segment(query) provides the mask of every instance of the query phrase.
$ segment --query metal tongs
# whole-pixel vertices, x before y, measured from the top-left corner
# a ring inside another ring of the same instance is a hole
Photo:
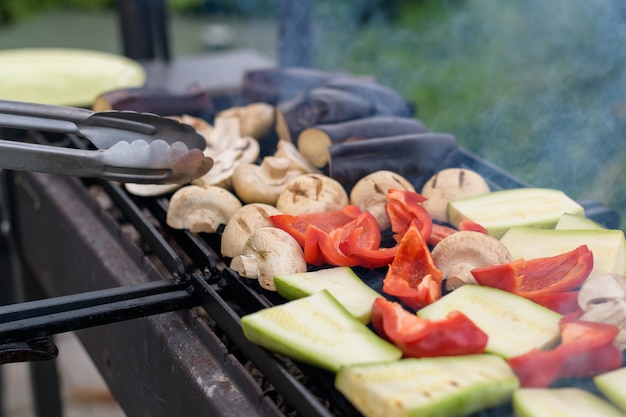
[[[32,171],[81,177],[95,177],[122,182],[160,184],[165,183],[186,183],[207,173],[213,167],[213,160],[202,153],[206,145],[205,139],[190,126],[171,119],[152,114],[123,111],[94,112],[86,109],[6,100],[0,100],[0,127],[62,133],[79,135],[95,146],[96,150],[89,150],[0,139],[0,169]]]

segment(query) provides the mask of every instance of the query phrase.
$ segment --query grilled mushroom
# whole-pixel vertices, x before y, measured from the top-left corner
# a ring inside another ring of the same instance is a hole
[[[255,231],[262,227],[271,227],[272,223],[269,216],[282,213],[272,205],[257,203],[243,205],[230,219],[223,230],[221,238],[221,252],[223,256],[231,258],[240,255],[247,240]]]
[[[211,157],[214,161],[214,165],[208,173],[192,182],[192,184],[201,186],[218,185],[227,188],[231,188],[232,184],[231,178],[237,166],[246,163],[252,163],[256,161],[260,153],[260,146],[257,140],[250,136],[242,136],[240,133],[240,124],[238,117],[217,117],[214,126],[205,137],[207,145],[204,151],[205,155]]]
[[[222,187],[214,186],[201,187],[194,185],[188,185],[177,190],[171,197],[167,211],[166,222],[170,227],[177,229],[187,229],[194,233],[215,233],[220,225],[226,224],[229,220],[242,206],[241,202],[230,192]]]
[[[257,279],[262,288],[275,291],[274,277],[278,275],[292,274],[306,271],[307,267],[302,249],[296,240],[285,231],[274,227],[262,227],[252,234],[245,244],[241,254],[232,259],[230,267],[240,275],[247,278]]]
[[[262,161],[260,165],[249,163],[239,165],[234,171],[232,178],[232,185],[235,192],[240,199],[245,203],[262,203],[275,205],[280,195],[286,188],[290,181],[297,176],[301,175],[301,171],[290,170],[291,161],[289,159],[267,156]]]
[[[369,211],[374,217],[378,223],[381,230],[385,230],[391,226],[388,215],[386,211],[386,196],[389,189],[401,189],[415,191],[413,185],[404,177],[391,171],[385,170],[381,170],[368,175],[364,177],[355,184],[350,193],[350,204],[357,206],[363,210]]]
[[[469,231],[459,231],[445,238],[435,246],[431,254],[435,266],[442,272],[446,285],[446,290],[453,290],[465,284],[478,284],[471,273],[472,269],[491,265],[509,263],[513,261],[511,254],[505,246],[497,239],[481,232]]]
[[[329,177],[322,174],[304,174],[296,177],[289,182],[286,188],[280,195],[276,203],[276,207],[284,213],[294,215],[319,212],[323,212],[343,209],[349,202],[348,194],[339,182]]]
[[[438,172],[427,181],[422,188],[421,194],[428,199],[422,204],[429,213],[433,219],[444,222],[448,222],[447,207],[449,201],[462,198],[466,198],[488,193],[490,189],[488,184],[482,176],[474,171],[463,168],[448,168]]]

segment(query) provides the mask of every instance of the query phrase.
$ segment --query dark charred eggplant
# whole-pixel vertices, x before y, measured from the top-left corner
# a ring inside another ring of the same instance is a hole
[[[303,92],[319,87],[323,86],[332,80],[339,79],[372,79],[339,72],[330,72],[308,68],[290,67],[281,67],[279,68],[266,68],[246,71],[243,76],[242,87],[240,93],[240,100],[245,104],[256,102],[262,102],[274,105],[290,99]]]
[[[414,106],[410,103],[396,91],[383,85],[368,80],[343,78],[344,79],[334,79],[327,83],[326,87],[342,90],[359,96],[375,104],[375,114],[381,116],[392,116],[409,117],[414,115],[415,111]]]
[[[317,167],[322,168],[326,166],[330,157],[328,147],[334,144],[377,138],[402,135],[423,133],[427,132],[426,126],[418,119],[407,117],[383,116],[375,116],[337,123],[316,125],[306,129],[299,135],[297,144],[299,151]]]
[[[314,125],[339,122],[367,117],[374,114],[374,104],[358,95],[340,90],[321,87],[299,95],[290,100],[280,103],[276,108],[276,130],[280,139],[295,141],[303,130]]]
[[[199,87],[193,87],[183,93],[174,93],[164,89],[145,87],[137,87],[135,88],[126,88],[108,91],[98,96],[91,107],[95,111],[124,110],[156,114],[162,116],[172,116],[187,115],[202,118],[206,120],[212,120],[215,114],[215,106],[208,92]]]
[[[328,149],[330,154],[329,167],[329,175],[344,185],[349,191],[359,179],[373,172],[381,170],[390,170],[408,179],[417,189],[438,170],[450,164],[455,160],[459,147],[456,139],[452,134],[428,132],[424,133],[371,139],[363,141],[349,142],[331,145]]]

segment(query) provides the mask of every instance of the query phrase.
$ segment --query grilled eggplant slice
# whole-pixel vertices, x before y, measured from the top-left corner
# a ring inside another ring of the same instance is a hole
[[[427,128],[420,120],[409,117],[383,116],[376,116],[336,123],[321,124],[310,127],[301,132],[298,138],[298,150],[318,168],[326,167],[330,157],[327,149],[333,144],[365,140],[369,139],[427,132]]]
[[[452,134],[427,132],[423,133],[369,139],[365,141],[348,142],[331,145],[328,149],[330,155],[329,166],[329,175],[343,184],[348,190],[361,178],[378,170],[390,170],[404,177],[419,188],[437,171],[451,164],[457,158],[459,146],[456,139]]]

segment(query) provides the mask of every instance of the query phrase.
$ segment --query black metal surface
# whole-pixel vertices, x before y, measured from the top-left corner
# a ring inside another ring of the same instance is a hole
[[[0,332],[3,342],[15,342],[35,340],[47,336],[91,327],[194,307],[196,303],[187,283],[177,284],[170,280],[156,282],[106,290],[102,290],[11,305],[0,308]]]
[[[47,337],[41,337],[30,340],[4,343],[0,344],[0,364],[3,364],[15,362],[28,362],[55,359],[58,355],[58,349],[54,343]]]
[[[106,182],[84,183],[78,180],[40,174],[20,173],[9,175],[7,181],[16,244],[26,269],[42,284],[47,296],[65,296],[55,300],[45,300],[0,309],[0,322],[19,320],[0,325],[0,332],[7,341],[42,336],[57,332],[85,328],[77,333],[127,415],[195,415],[200,408],[208,415],[285,415],[287,411],[304,416],[355,416],[360,414],[333,387],[333,376],[321,370],[278,357],[247,341],[241,329],[240,316],[283,301],[275,294],[261,289],[254,281],[243,279],[228,268],[218,254],[219,236],[193,234],[187,231],[170,229],[166,224],[167,202],[165,198],[132,198],[118,185]],[[494,189],[527,186],[503,171],[463,150],[450,165],[469,167],[487,178]],[[613,228],[620,218],[613,211],[596,202],[586,202],[588,217]],[[97,205],[86,190],[91,185],[100,186],[114,203],[117,219]],[[141,247],[122,233],[120,222],[131,223],[141,238]],[[365,282],[378,290],[381,275],[371,274]],[[206,314],[197,315],[190,307],[200,304]],[[252,380],[253,371],[260,373],[263,381]]]
[[[191,309],[178,312],[166,313],[80,330],[77,334],[116,398],[128,416],[146,416],[197,415],[198,410],[207,415],[277,416],[282,414],[272,402],[268,400],[248,372],[208,330]],[[141,249],[122,233],[118,224],[97,206],[80,181],[42,174],[10,173],[8,180],[14,236],[23,261],[24,269],[40,283],[48,297],[68,295],[97,290],[159,281],[169,277]]]

